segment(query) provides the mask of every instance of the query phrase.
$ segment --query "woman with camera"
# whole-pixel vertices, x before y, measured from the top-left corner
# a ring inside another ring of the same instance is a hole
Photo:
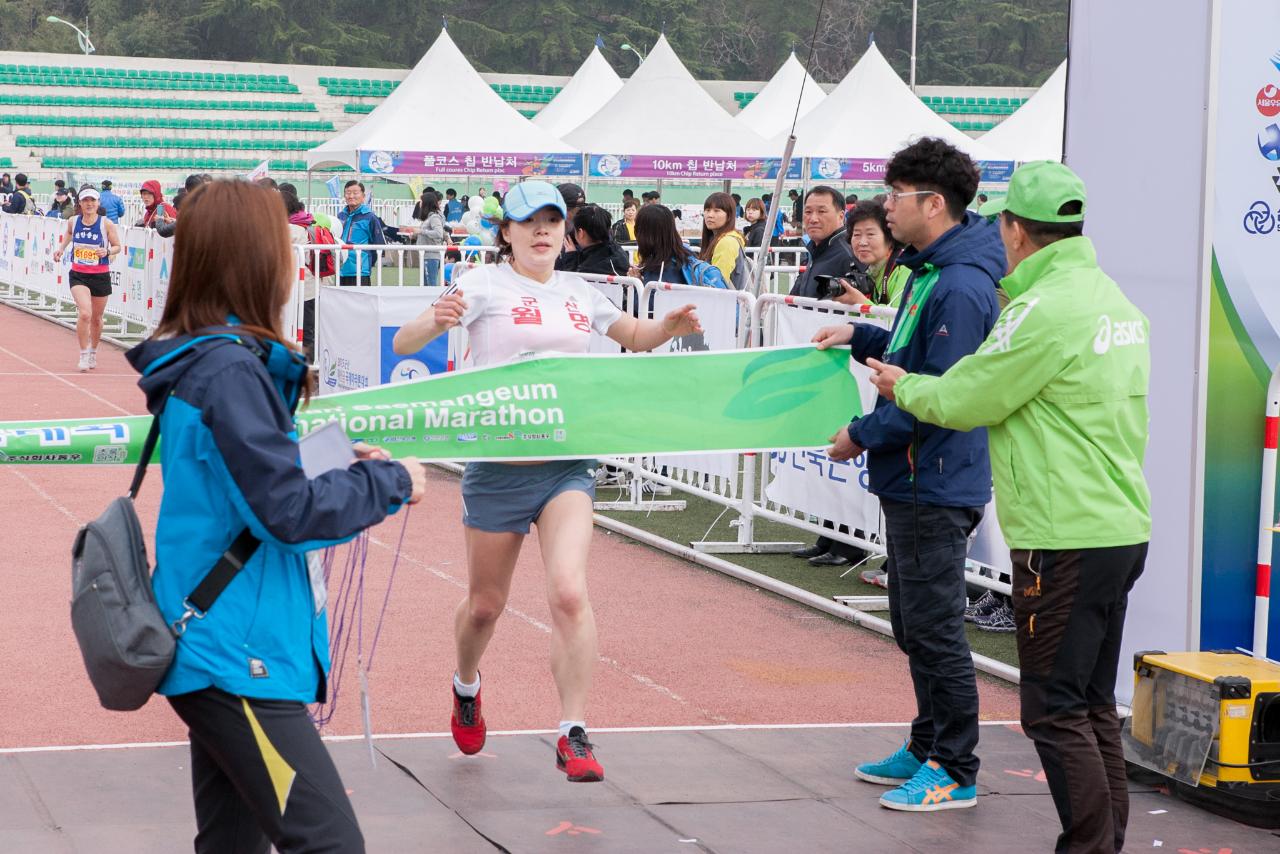
[[[885,208],[879,200],[859,201],[846,217],[846,225],[853,254],[859,263],[865,266],[865,277],[852,280],[847,277],[840,282],[843,293],[833,297],[836,301],[852,305],[869,303],[897,307],[911,273],[909,269],[896,263],[902,247],[893,237],[888,226]]]
[[[156,530],[155,597],[167,623],[181,627],[172,664],[159,688],[189,730],[198,852],[262,852],[272,843],[278,851],[364,851],[363,837],[339,774],[307,713],[306,704],[324,701],[330,661],[323,567],[309,566],[306,553],[349,539],[424,495],[425,469],[413,458],[391,463],[382,451],[356,444],[352,463],[309,480],[301,467],[292,411],[308,395],[306,362],[281,329],[282,314],[298,275],[280,194],[242,181],[217,181],[197,187],[184,199],[167,302],[155,334],[127,353],[154,416],[161,420],[164,493]],[[239,568],[203,613],[188,604],[227,561]]]
[[[596,625],[587,593],[588,555],[593,526],[594,460],[574,460],[468,463],[461,484],[468,563],[468,591],[457,610],[455,628],[457,667],[452,683],[453,711],[450,730],[461,753],[477,754],[485,744],[487,729],[482,713],[480,663],[507,601],[516,562],[532,525],[537,525],[551,619],[551,668],[561,704],[560,731],[555,753],[557,767],[573,782],[602,781],[604,773],[586,733],[585,713],[597,651]],[[609,337],[630,351],[650,351],[671,338],[703,331],[691,304],[670,312],[661,320],[641,320],[624,313],[581,277],[554,267],[565,238],[566,203],[557,188],[543,181],[526,181],[509,190],[498,234],[498,263],[475,268],[460,278],[458,288],[398,331],[392,344],[396,353],[413,353],[454,326],[465,326],[477,368],[553,353],[587,353],[592,331]]]

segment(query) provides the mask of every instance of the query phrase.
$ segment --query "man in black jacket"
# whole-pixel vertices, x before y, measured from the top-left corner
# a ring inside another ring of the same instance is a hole
[[[804,271],[795,280],[789,295],[816,298],[820,297],[816,275],[844,276],[852,266],[859,266],[854,258],[844,226],[845,202],[843,195],[832,187],[821,185],[811,189],[804,199],[803,224],[808,240],[809,260]]]
[[[17,173],[14,178],[16,186],[10,195],[8,203],[4,205],[2,209],[4,213],[38,215],[34,198],[28,185],[27,176],[23,173]]]

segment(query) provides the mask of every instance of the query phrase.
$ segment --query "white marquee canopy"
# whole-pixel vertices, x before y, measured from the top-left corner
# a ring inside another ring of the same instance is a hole
[[[399,152],[408,151],[459,153],[483,152],[555,154],[576,151],[552,133],[533,124],[502,99],[471,66],[445,30],[395,90],[368,117],[304,154],[308,167],[345,164],[359,170],[359,151]]]
[[[1007,153],[1010,158],[1022,162],[1041,160],[1062,161],[1065,117],[1067,66],[1065,60],[1033,96],[1014,113],[980,138],[981,142],[996,150]]]
[[[600,110],[623,86],[623,82],[596,46],[571,79],[552,101],[532,119],[533,123],[559,138],[572,131]]]
[[[767,139],[771,138],[784,131],[789,131],[796,114],[796,103],[800,101],[799,116],[803,117],[826,97],[826,92],[807,72],[792,52],[767,85],[733,118],[741,124]]]

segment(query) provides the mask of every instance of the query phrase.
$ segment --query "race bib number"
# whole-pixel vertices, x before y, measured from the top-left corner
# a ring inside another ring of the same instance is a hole
[[[78,244],[80,245],[73,245],[73,262],[79,264],[92,266],[100,263],[100,257],[98,253],[99,247],[91,245]]]

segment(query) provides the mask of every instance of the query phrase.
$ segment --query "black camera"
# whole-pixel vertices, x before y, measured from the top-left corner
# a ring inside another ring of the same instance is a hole
[[[842,283],[844,281],[868,298],[872,296],[874,289],[874,284],[870,276],[864,271],[852,266],[843,276],[823,275],[815,275],[814,279],[817,284],[817,299],[833,301],[845,293]]]

